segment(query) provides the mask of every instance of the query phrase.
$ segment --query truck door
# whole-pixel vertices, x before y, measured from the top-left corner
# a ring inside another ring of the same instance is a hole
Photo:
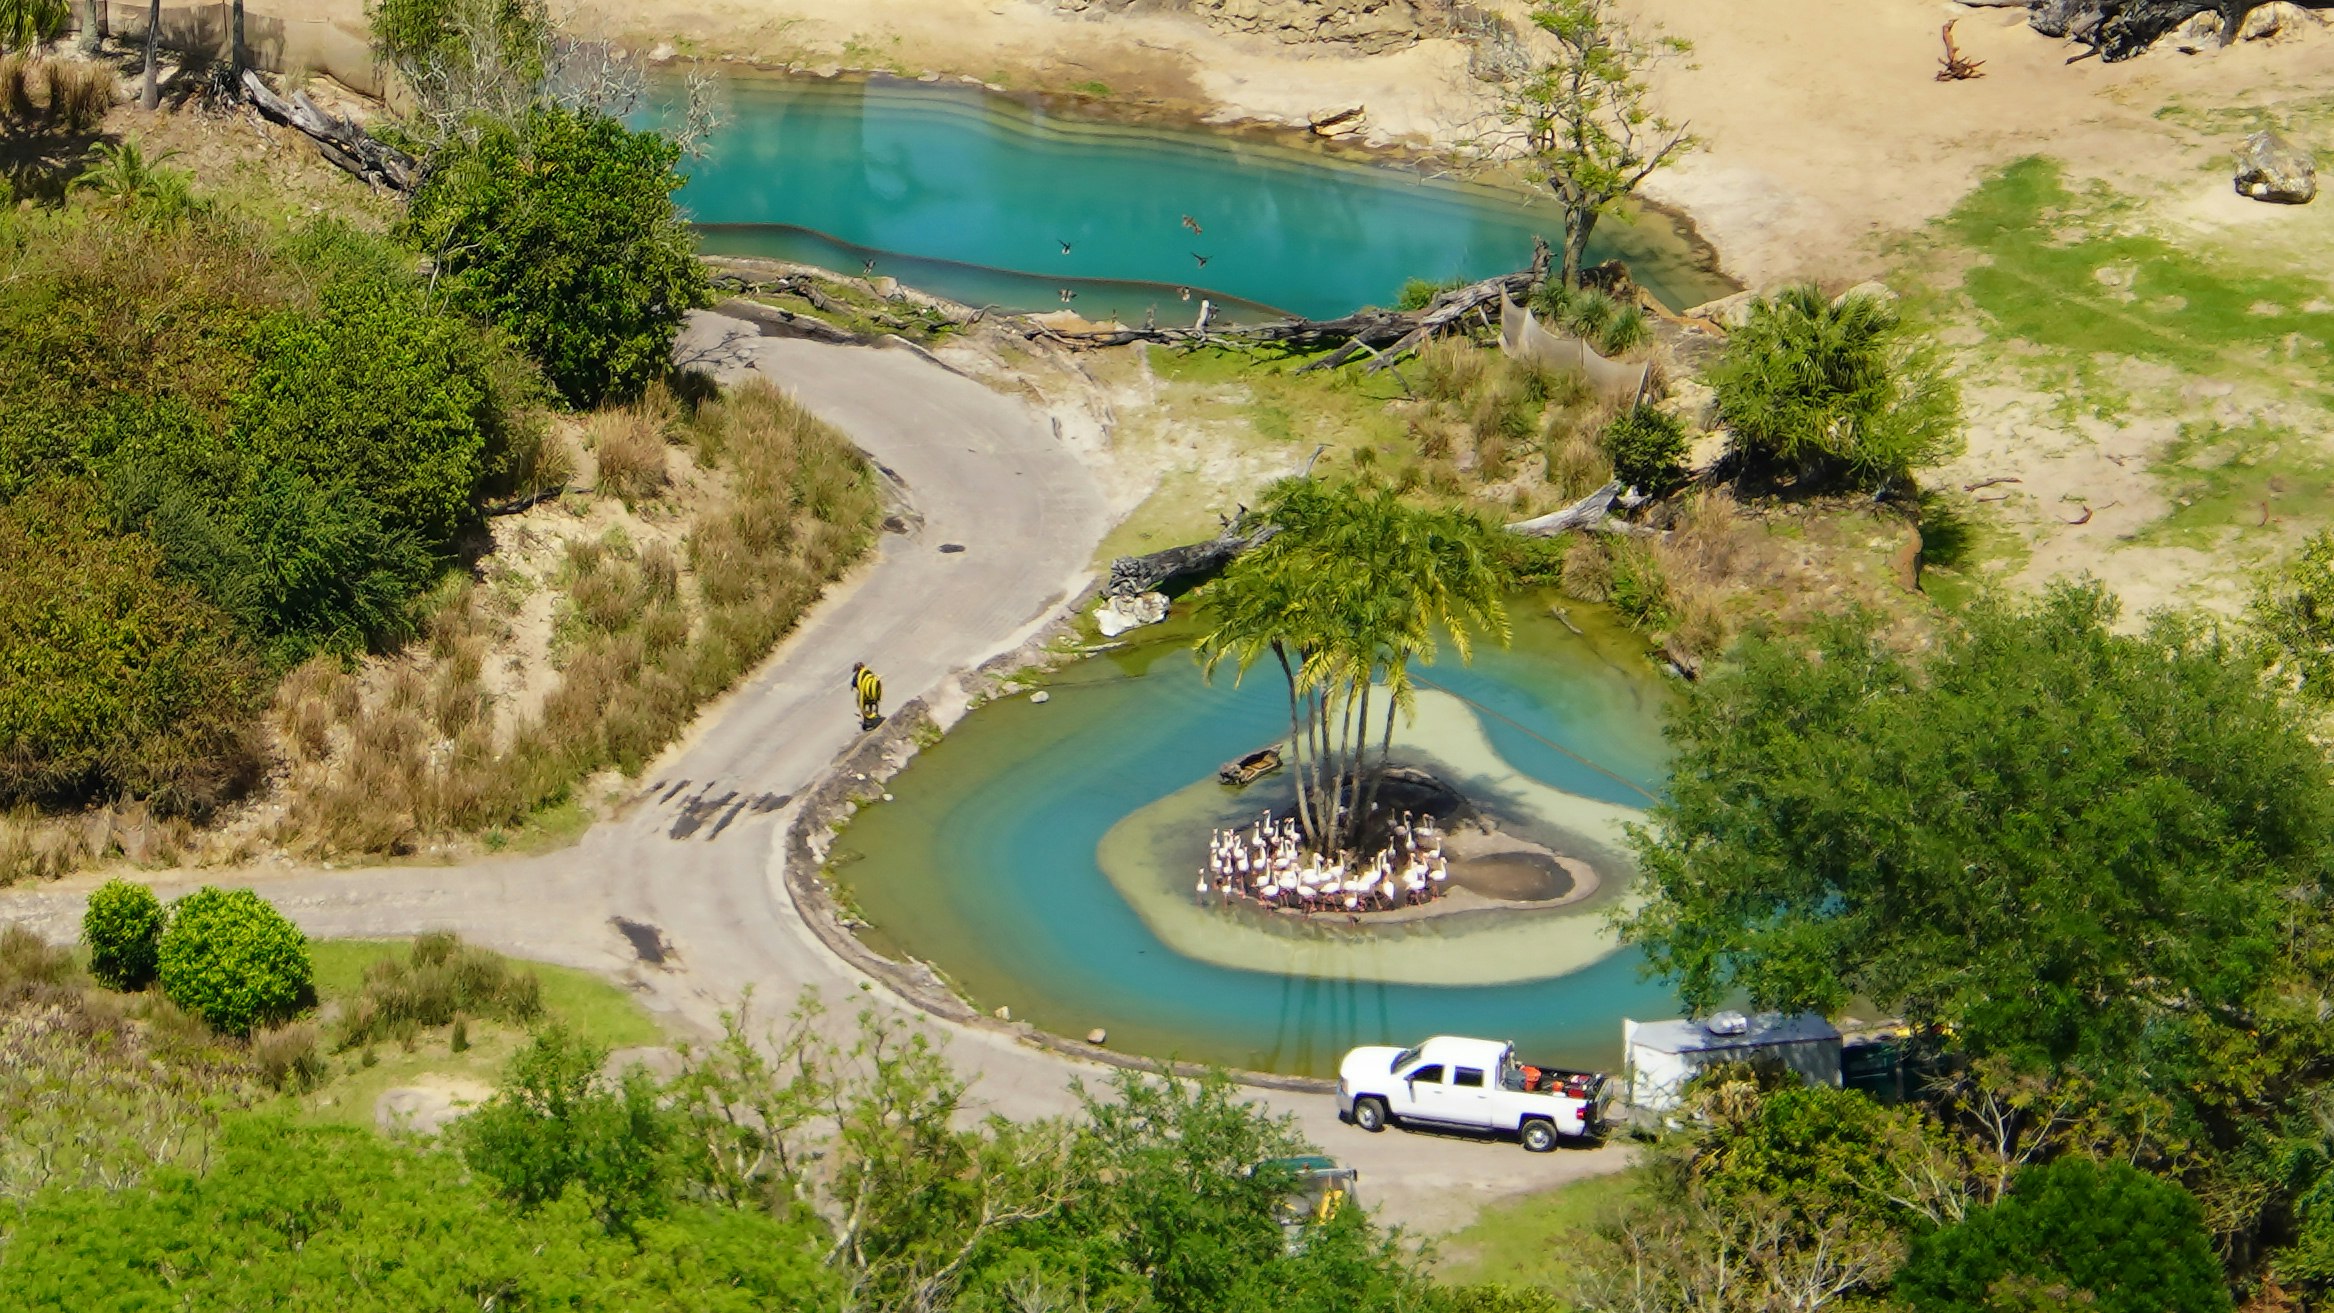
[[[1446,1067],[1440,1063],[1417,1067],[1405,1079],[1405,1094],[1410,1107],[1402,1114],[1422,1120],[1441,1122],[1448,1120],[1447,1103],[1449,1091],[1445,1081]]]
[[[1449,1115],[1444,1119],[1456,1124],[1477,1127],[1490,1127],[1494,1125],[1494,1107],[1485,1070],[1456,1065],[1452,1070],[1452,1080],[1447,1092]]]

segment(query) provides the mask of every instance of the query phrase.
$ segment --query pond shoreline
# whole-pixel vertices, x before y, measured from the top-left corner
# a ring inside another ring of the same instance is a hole
[[[1124,128],[1148,127],[1199,134],[1230,143],[1253,143],[1335,164],[1418,171],[1425,178],[1518,203],[1547,203],[1547,190],[1522,178],[1516,162],[1493,164],[1451,146],[1403,141],[1371,142],[1322,135],[1301,122],[1244,114],[1230,117],[1224,108],[1176,101],[1106,98],[1066,91],[1013,89],[969,75],[907,77],[883,70],[738,60],[714,65],[723,84],[788,83],[964,93],[993,98],[1070,121]],[[1683,251],[1683,267],[1732,291],[1744,284],[1728,272],[1721,252],[1702,232],[1690,212],[1640,195],[1603,221],[1613,227],[1653,224]],[[848,236],[812,227],[804,229],[841,246],[860,245]],[[736,223],[714,223],[713,228],[736,227]],[[925,252],[899,253],[929,259]],[[1562,233],[1546,234],[1555,245]],[[677,69],[677,60],[659,67]]]
[[[1048,645],[1075,626],[1077,618],[1098,593],[1098,585],[1093,585],[1061,607],[1027,644],[955,676],[932,699],[917,698],[891,714],[823,772],[817,783],[797,797],[792,819],[780,833],[772,857],[776,884],[815,937],[843,962],[915,1008],[942,1021],[1017,1040],[1070,1059],[1138,1072],[1170,1071],[1189,1079],[1221,1069],[1242,1085],[1307,1094],[1334,1093],[1332,1080],[1166,1060],[1122,1052],[979,1011],[931,964],[903,953],[904,961],[879,952],[855,934],[826,865],[833,842],[859,804],[939,739],[974,704],[981,686],[994,688],[1012,674],[1054,657],[1077,659]]]

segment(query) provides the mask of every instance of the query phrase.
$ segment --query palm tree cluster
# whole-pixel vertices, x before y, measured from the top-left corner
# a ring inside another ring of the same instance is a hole
[[[1411,714],[1416,697],[1409,670],[1414,661],[1432,664],[1444,637],[1468,661],[1478,634],[1506,642],[1508,630],[1489,527],[1467,511],[1408,506],[1390,488],[1298,478],[1269,488],[1261,513],[1278,530],[1231,565],[1206,597],[1210,626],[1196,645],[1207,672],[1230,659],[1239,677],[1268,656],[1278,664],[1286,683],[1290,716],[1289,761],[1297,788],[1296,813],[1304,843],[1314,853],[1331,854],[1358,849],[1387,759],[1395,714]]]

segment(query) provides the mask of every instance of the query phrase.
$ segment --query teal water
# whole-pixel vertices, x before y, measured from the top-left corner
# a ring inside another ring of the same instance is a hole
[[[890,784],[895,800],[863,811],[839,837],[834,855],[844,888],[874,926],[867,936],[879,950],[929,960],[984,1009],[1009,1005],[1014,1017],[1071,1036],[1102,1025],[1119,1051],[1301,1074],[1327,1074],[1346,1047],[1456,1032],[1511,1038],[1545,1060],[1609,1068],[1618,1062],[1621,1018],[1676,1016],[1677,1000],[1666,987],[1640,979],[1638,955],[1620,950],[1577,972],[1508,984],[1446,988],[1240,969],[1183,957],[1163,943],[1099,869],[1095,848],[1118,820],[1212,773],[1221,762],[1286,732],[1286,704],[1275,679],[1206,683],[1176,634],[1063,671],[1043,706],[1018,697],[980,708]],[[1517,648],[1479,652],[1472,668],[1448,662],[1423,673],[1483,709],[1479,719],[1499,754],[1516,770],[1565,791],[1608,802],[1642,807],[1663,774],[1658,720],[1665,690],[1624,666],[1620,644],[1576,637],[1519,603]]]
[[[1153,309],[1162,323],[1190,317],[1201,294],[1225,301],[1238,318],[1278,311],[1325,318],[1393,300],[1406,278],[1484,277],[1528,264],[1534,233],[1558,241],[1563,225],[1552,204],[1530,194],[1431,177],[1416,169],[1356,163],[1228,133],[1099,123],[975,88],[895,82],[744,78],[725,83],[726,115],[682,195],[712,253],[788,258],[856,274],[871,259],[877,273],[970,304],[1021,310],[1061,309],[1064,288],[1081,314],[1138,320]],[[1641,283],[1671,306],[1688,306],[1733,289],[1696,265],[1689,243],[1665,218],[1607,218],[1591,248],[1592,258],[1623,257]]]

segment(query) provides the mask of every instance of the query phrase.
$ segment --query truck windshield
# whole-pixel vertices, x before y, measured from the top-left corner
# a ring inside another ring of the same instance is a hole
[[[1389,1072],[1398,1071],[1417,1059],[1421,1051],[1417,1046],[1400,1051],[1389,1064]]]

